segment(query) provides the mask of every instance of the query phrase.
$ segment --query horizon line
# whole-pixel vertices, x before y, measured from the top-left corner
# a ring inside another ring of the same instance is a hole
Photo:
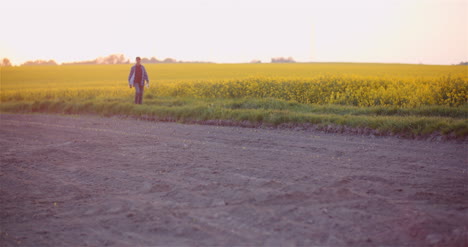
[[[457,64],[429,63],[420,62],[416,63],[406,62],[380,62],[374,61],[370,62],[348,61],[296,61],[291,57],[274,57],[277,58],[292,58],[292,61],[282,62],[272,62],[273,56],[270,60],[265,62],[259,59],[254,59],[249,62],[225,62],[205,61],[201,61],[179,60],[172,58],[166,58],[162,60],[157,60],[157,62],[145,62],[142,64],[198,64],[267,64],[314,64],[312,63],[321,64],[333,63],[356,64],[377,64],[420,65],[451,66],[464,65],[468,65],[468,59]],[[11,66],[15,67],[28,66],[38,66],[83,65],[106,65],[129,64],[133,64],[135,63],[125,56],[125,62],[107,63],[97,63],[98,59],[109,57],[113,55],[124,55],[122,54],[112,54],[110,55],[89,60],[72,61],[64,62],[56,62],[55,59],[44,59],[28,60],[20,64],[12,64],[5,66],[3,64],[3,60],[7,58],[9,62],[10,61],[8,57],[0,58],[0,66],[3,67]],[[154,56],[152,57],[142,57],[142,59],[148,59],[157,58]],[[40,62],[40,64],[25,64],[29,62]],[[173,59],[169,63],[164,61],[168,59]],[[46,64],[50,62],[53,64]],[[88,64],[85,62],[89,62]]]

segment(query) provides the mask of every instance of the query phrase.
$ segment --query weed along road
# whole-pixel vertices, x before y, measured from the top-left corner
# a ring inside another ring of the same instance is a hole
[[[206,246],[468,246],[468,196],[467,145],[453,141],[435,142],[379,137],[327,134],[322,132],[191,125],[84,116],[32,115],[2,114],[0,122],[0,190],[1,246]]]

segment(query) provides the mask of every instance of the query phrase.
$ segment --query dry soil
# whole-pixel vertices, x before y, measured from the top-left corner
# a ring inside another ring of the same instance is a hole
[[[306,131],[262,129],[192,125],[82,116],[30,115],[1,114],[0,125],[0,215],[1,219],[0,246],[306,246],[468,246],[468,181],[467,144],[453,142],[433,142],[382,137],[357,136]]]

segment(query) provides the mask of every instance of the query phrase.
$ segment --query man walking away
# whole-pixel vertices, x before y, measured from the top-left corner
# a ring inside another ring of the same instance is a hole
[[[135,104],[142,104],[142,100],[143,96],[145,82],[148,84],[146,84],[149,88],[149,79],[145,68],[141,63],[141,59],[140,57],[136,57],[136,63],[131,69],[128,79],[130,88],[135,87]]]

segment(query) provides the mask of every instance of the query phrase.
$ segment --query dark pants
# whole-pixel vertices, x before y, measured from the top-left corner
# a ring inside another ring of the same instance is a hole
[[[135,104],[142,104],[143,94],[144,90],[144,86],[143,83],[136,83],[134,84],[135,90]]]

